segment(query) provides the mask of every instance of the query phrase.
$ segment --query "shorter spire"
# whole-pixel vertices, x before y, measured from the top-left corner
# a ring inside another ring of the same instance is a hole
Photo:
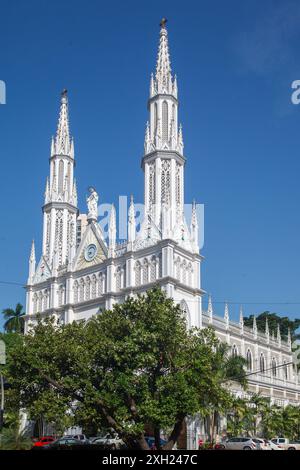
[[[287,342],[289,347],[291,350],[292,344],[291,333],[291,329],[289,328],[288,327]]]
[[[243,311],[242,305],[240,306],[239,317],[239,325],[242,333],[243,335],[244,330],[244,326]]]
[[[256,318],[254,315],[253,320],[253,333],[255,340],[257,337],[257,325]]]
[[[29,271],[28,280],[28,284],[30,284],[33,282],[34,274],[35,276],[36,265],[35,246],[34,240],[32,240],[30,255],[29,262]]]
[[[72,197],[72,201],[73,205],[77,206],[77,183],[75,178],[74,177],[73,186]]]
[[[277,327],[277,341],[279,345],[280,347],[281,345],[281,337],[280,326],[278,322]]]
[[[268,317],[266,317],[265,332],[266,340],[267,338],[267,343],[269,343],[270,337],[269,326],[268,321]]]
[[[113,257],[116,245],[116,212],[114,204],[112,204],[111,209],[110,219],[109,224],[109,249],[110,257]]]
[[[212,298],[211,293],[208,298],[208,306],[207,313],[209,317],[209,323],[212,324],[213,322],[213,311]]]
[[[198,241],[198,228],[197,212],[197,208],[195,200],[194,199],[192,206],[192,213],[190,230],[191,234],[191,239],[194,245],[194,250],[197,252],[199,250]]]
[[[135,209],[133,197],[131,194],[130,203],[128,217],[128,241],[129,243],[133,243],[135,240],[136,236],[136,232],[135,213]]]
[[[224,319],[226,323],[226,327],[228,330],[229,326],[229,309],[227,301],[226,303],[225,301],[224,317]]]

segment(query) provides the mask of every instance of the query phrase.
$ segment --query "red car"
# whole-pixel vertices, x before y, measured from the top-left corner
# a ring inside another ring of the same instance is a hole
[[[33,443],[33,447],[43,447],[41,446],[47,445],[53,443],[56,439],[55,437],[51,436],[42,436],[44,437],[40,437],[38,440]]]

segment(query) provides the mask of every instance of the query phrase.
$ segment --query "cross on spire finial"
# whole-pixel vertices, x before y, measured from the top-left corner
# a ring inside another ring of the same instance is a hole
[[[166,28],[166,24],[168,20],[164,17],[163,17],[160,23],[161,28],[165,28],[164,29]]]

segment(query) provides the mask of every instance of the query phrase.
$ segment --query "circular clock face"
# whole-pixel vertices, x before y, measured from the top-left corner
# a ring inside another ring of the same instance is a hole
[[[84,255],[86,260],[87,261],[92,261],[95,257],[97,253],[97,249],[96,245],[92,244],[91,244],[86,247]]]

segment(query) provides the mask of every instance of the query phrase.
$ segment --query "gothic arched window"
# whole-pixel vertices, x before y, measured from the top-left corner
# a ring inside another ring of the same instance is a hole
[[[155,103],[154,106],[154,136],[156,136],[157,132],[157,118],[158,114],[157,107],[157,103]]]
[[[234,344],[232,347],[232,357],[237,357],[238,353],[237,346]]]
[[[101,272],[99,275],[98,288],[99,297],[105,293],[105,274]]]
[[[249,348],[247,351],[246,357],[247,369],[248,371],[252,371],[252,354]]]
[[[265,358],[263,353],[261,353],[260,356],[260,372],[263,374],[265,371]]]
[[[186,283],[187,271],[186,260],[183,260],[182,267],[182,281],[185,285]]]
[[[271,368],[272,368],[272,373],[273,377],[276,377],[277,375],[277,365],[276,360],[273,356]]]
[[[177,259],[175,261],[175,278],[179,280],[180,280],[180,259],[178,256]]]
[[[79,300],[80,302],[84,301],[84,290],[85,284],[83,278],[80,279],[79,290]]]
[[[156,258],[154,255],[151,259],[150,270],[150,281],[153,282],[156,280]]]
[[[96,298],[96,292],[97,282],[95,274],[93,274],[91,282],[91,297],[92,299]]]
[[[87,276],[85,283],[85,300],[89,300],[90,299],[91,291],[91,281],[89,276]]]
[[[74,295],[74,303],[77,303],[78,301],[78,297],[79,287],[77,279],[74,283],[73,287]]]
[[[141,284],[141,265],[139,261],[138,260],[135,264],[135,284],[136,286],[140,286]]]
[[[187,328],[191,328],[191,319],[189,309],[187,304],[185,300],[182,300],[180,304],[180,306],[187,324]]]
[[[143,264],[143,284],[147,284],[149,282],[148,273],[148,260],[146,259],[144,259]]]
[[[58,289],[58,305],[59,307],[63,305],[65,302],[64,296],[65,292],[64,286],[62,285],[60,285]]]
[[[64,180],[64,164],[63,160],[60,160],[59,162],[58,179],[58,193],[62,193],[63,192]]]
[[[284,361],[283,364],[284,364],[283,368],[284,378],[286,381],[288,378],[288,367],[286,363],[286,361]]]
[[[162,141],[163,143],[168,141],[168,103],[165,101],[163,101],[162,106]]]

